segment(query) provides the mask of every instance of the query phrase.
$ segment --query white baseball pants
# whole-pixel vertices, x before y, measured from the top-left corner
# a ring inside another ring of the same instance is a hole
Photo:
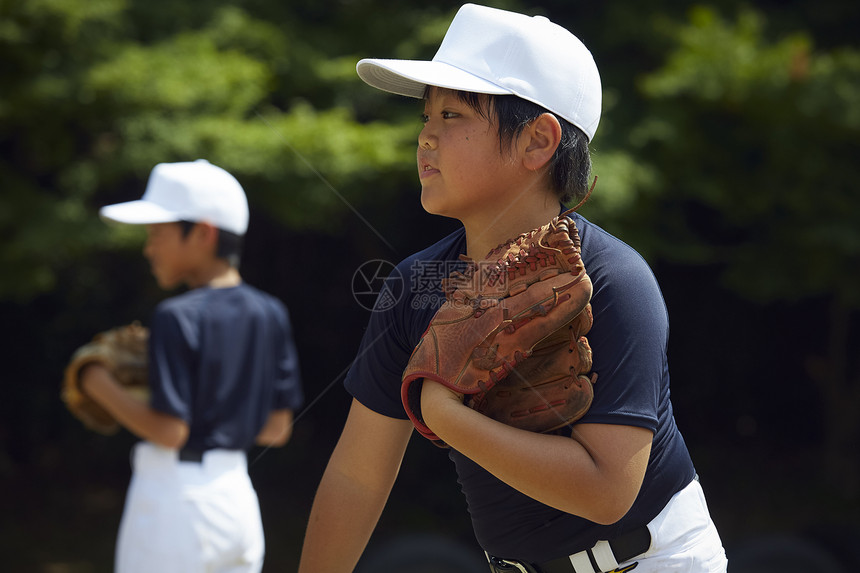
[[[690,484],[673,496],[658,516],[647,525],[652,537],[652,543],[650,549],[627,564],[623,564],[615,571],[628,571],[638,573],[724,573],[727,569],[727,559],[719,534],[710,516],[702,488],[697,479],[693,480]],[[638,562],[634,568],[630,566]]]
[[[127,495],[117,541],[115,573],[260,573],[264,555],[264,539],[258,499],[247,472],[247,463],[244,451],[212,450],[205,452],[201,462],[179,462],[176,450],[163,448],[147,442],[140,442],[134,447],[132,459],[133,474]]]

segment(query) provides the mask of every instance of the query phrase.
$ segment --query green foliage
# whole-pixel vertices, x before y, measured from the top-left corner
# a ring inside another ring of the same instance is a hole
[[[608,150],[592,153],[592,172],[596,179],[593,193],[584,207],[589,218],[602,221],[612,221],[614,217],[634,209],[638,198],[637,194],[654,188],[654,183],[657,175],[651,166],[636,160],[634,156],[623,150]]]
[[[95,250],[133,245],[139,235],[104,225],[96,216],[99,205],[138,197],[153,164],[205,157],[235,173],[247,188],[251,204],[292,230],[323,229],[357,209],[378,209],[412,180],[412,147],[418,128],[416,103],[368,89],[355,78],[354,62],[362,56],[421,58],[432,56],[456,6],[404,11],[398,28],[370,16],[365,5],[346,3],[325,11],[310,2],[283,6],[251,1],[190,5],[162,0],[103,0],[99,2],[42,0],[6,4],[0,27],[0,45],[4,61],[0,107],[1,261],[11,270],[0,283],[0,298],[24,299],[53,288],[59,271]],[[593,159],[598,186],[584,213],[616,230],[651,257],[694,263],[724,265],[726,283],[759,299],[796,298],[836,290],[841,298],[860,304],[856,261],[860,255],[855,152],[860,116],[860,53],[849,49],[816,50],[809,35],[800,32],[771,40],[763,14],[743,9],[733,22],[711,8],[691,9],[687,23],[673,24],[667,15],[648,24],[669,33],[648,43],[647,59],[669,49],[660,68],[641,78],[638,99],[607,83],[604,118]],[[648,38],[640,13],[607,9],[631,42]],[[621,38],[608,38],[607,46],[624,46]]]
[[[0,24],[0,48],[4,57],[3,88],[0,94],[0,176],[4,192],[0,198],[0,261],[4,266],[0,297],[24,301],[56,287],[58,276],[95,250],[132,245],[141,234],[101,223],[96,216],[99,205],[136,198],[142,193],[148,173],[157,162],[207,158],[233,172],[246,186],[252,209],[262,209],[293,229],[321,229],[358,206],[379,204],[402,184],[412,167],[411,147],[419,122],[396,124],[368,123],[358,120],[348,94],[363,86],[354,74],[355,56],[331,57],[312,42],[319,40],[310,28],[301,36],[288,33],[295,25],[289,18],[280,25],[270,22],[265,12],[254,14],[239,6],[211,4],[189,13],[185,4],[134,1],[66,2],[43,0],[9,5]],[[339,104],[329,106],[331,96],[317,104],[306,97],[321,91],[335,93]],[[378,173],[391,173],[387,181],[380,184]]]
[[[843,49],[829,53],[816,53],[808,36],[797,34],[773,41],[766,38],[764,17],[746,10],[733,22],[726,21],[710,8],[693,9],[689,22],[674,31],[677,44],[663,67],[641,79],[641,87],[650,110],[629,135],[636,157],[659,176],[641,181],[639,215],[631,219],[652,254],[690,263],[714,263],[723,265],[726,284],[739,293],[760,300],[795,299],[831,293],[848,305],[860,307],[860,195],[855,191],[859,173],[855,147],[860,131],[860,51]]]
[[[90,72],[87,83],[89,88],[96,92],[96,96],[109,99],[112,104],[130,114],[140,109],[154,108],[172,113],[193,112],[197,115],[217,114],[221,113],[233,115],[244,113],[263,98],[270,78],[265,64],[237,51],[219,49],[214,40],[206,35],[189,33],[179,35],[162,44],[147,47],[135,45],[125,47],[109,61],[95,66]]]
[[[676,30],[678,47],[669,57],[661,70],[642,81],[646,94],[655,98],[677,97],[687,93],[695,93],[696,97],[704,101],[716,102],[721,101],[740,105],[752,97],[779,94],[789,86],[793,78],[803,74],[811,42],[805,35],[798,34],[768,46],[763,34],[764,23],[762,15],[751,11],[743,11],[734,25],[724,22],[713,9],[699,7],[691,10],[690,24]]]

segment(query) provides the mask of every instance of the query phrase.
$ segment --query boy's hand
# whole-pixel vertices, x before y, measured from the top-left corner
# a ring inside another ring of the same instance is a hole
[[[149,331],[137,322],[97,334],[91,342],[77,349],[65,371],[61,394],[62,399],[72,414],[84,423],[88,428],[108,436],[118,431],[119,425],[111,414],[89,396],[81,385],[82,374],[85,368],[98,365],[106,369],[117,382],[140,398],[145,398],[148,388],[147,347]]]

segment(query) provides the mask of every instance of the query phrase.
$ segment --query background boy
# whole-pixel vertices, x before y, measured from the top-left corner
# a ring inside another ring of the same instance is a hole
[[[120,573],[256,572],[262,570],[264,539],[258,499],[247,472],[246,450],[254,445],[283,446],[290,437],[293,413],[303,401],[297,357],[288,313],[281,301],[244,283],[238,271],[241,240],[247,229],[249,214],[245,192],[234,176],[204,160],[192,162],[162,163],[153,168],[143,199],[102,207],[101,216],[112,221],[146,225],[147,239],[144,251],[159,286],[167,290],[186,284],[190,290],[161,302],[153,315],[148,349],[150,401],[144,404],[123,389],[102,365],[87,366],[81,374],[81,388],[141,440],[133,449],[133,471],[117,542],[116,571]]]
[[[688,452],[673,419],[666,354],[669,318],[652,270],[634,250],[580,216],[573,216],[582,239],[582,259],[595,288],[591,303],[595,322],[588,336],[599,378],[590,410],[566,435],[536,434],[501,424],[464,406],[461,397],[436,382],[424,381],[421,399],[423,417],[428,427],[448,445],[469,507],[475,533],[494,571],[588,572],[616,570],[714,572],[726,570],[725,553],[709,513]],[[456,261],[461,253],[479,261],[497,244],[548,222],[561,211],[559,203],[585,195],[590,167],[588,146],[600,119],[601,91],[599,75],[590,52],[569,32],[545,19],[467,4],[457,14],[432,62],[363,59],[356,68],[364,81],[380,89],[425,100],[424,127],[418,139],[417,163],[425,211],[459,220],[464,227],[399,264],[401,276],[413,276],[425,262]],[[401,373],[439,305],[421,306],[418,292],[405,292],[394,307],[373,313],[358,356],[345,382],[354,399],[345,427],[324,474],[310,516],[300,568],[301,573],[351,571],[365,547],[392,487],[412,430],[400,400]]]

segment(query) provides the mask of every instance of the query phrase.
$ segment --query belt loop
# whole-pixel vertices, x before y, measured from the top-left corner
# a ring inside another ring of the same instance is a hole
[[[599,571],[611,571],[617,568],[619,564],[608,541],[601,540],[597,542],[591,550],[598,567]]]
[[[201,464],[203,461],[205,451],[187,448],[183,448],[178,451],[178,460],[181,462],[189,462]]]
[[[599,573],[594,567],[588,553],[588,550],[584,550],[570,556],[569,559],[575,573]]]

